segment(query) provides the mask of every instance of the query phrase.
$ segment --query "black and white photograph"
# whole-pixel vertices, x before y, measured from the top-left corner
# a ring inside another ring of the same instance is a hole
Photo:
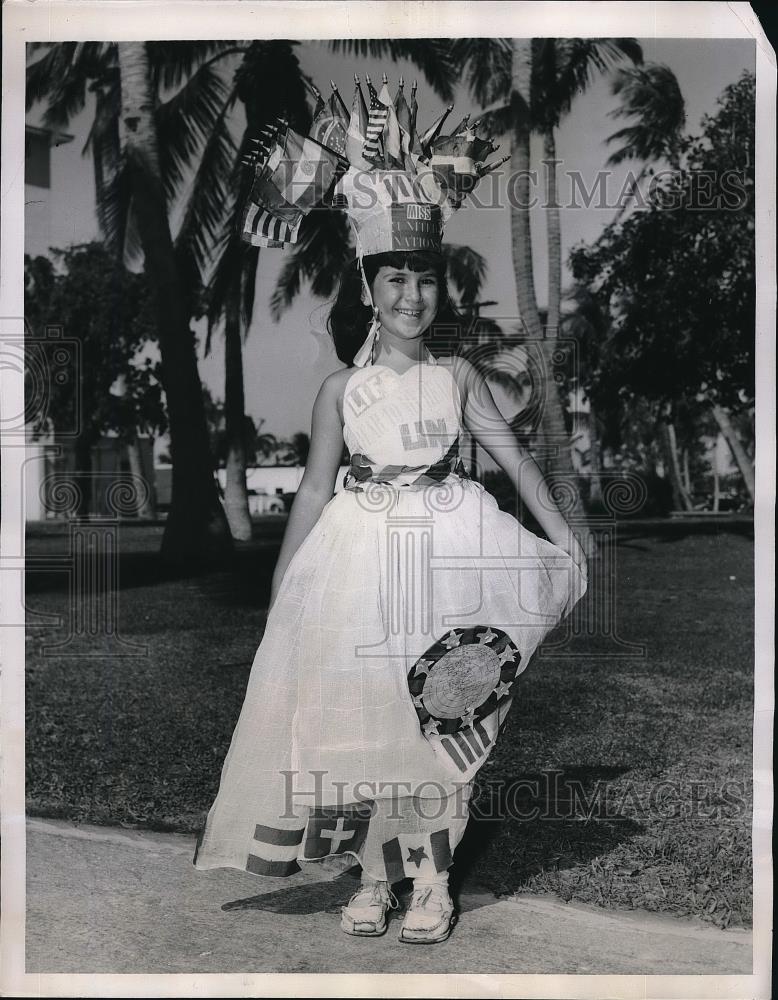
[[[4,5],[0,379],[2,450],[2,994],[26,996],[770,996],[772,913],[772,715],[775,431],[775,55],[750,4],[448,2],[8,2]]]

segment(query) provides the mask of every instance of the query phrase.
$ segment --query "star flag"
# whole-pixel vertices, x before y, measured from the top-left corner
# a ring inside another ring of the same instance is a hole
[[[370,101],[363,151],[363,155],[366,160],[374,162],[382,155],[382,138],[389,114],[389,108],[381,102],[372,84],[368,78],[367,82]]]
[[[374,806],[373,801],[365,801],[340,808],[326,807],[313,809],[309,818],[305,833],[305,845],[302,857],[306,859],[318,859],[333,855],[359,851],[365,840]]]
[[[384,843],[382,848],[387,880],[391,883],[399,881],[406,877],[430,877],[446,870],[452,863],[448,828],[430,833],[402,834]]]

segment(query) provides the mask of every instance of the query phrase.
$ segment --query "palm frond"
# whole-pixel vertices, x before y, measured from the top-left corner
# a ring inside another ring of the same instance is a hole
[[[387,58],[393,61],[404,59],[411,61],[419,70],[436,93],[443,101],[450,101],[453,97],[453,88],[460,76],[460,71],[454,60],[452,52],[452,40],[444,38],[398,38],[394,39],[381,38],[377,39],[334,39],[328,43],[333,52],[344,52],[362,57]]]
[[[160,143],[161,168],[167,197],[172,201],[195,158],[199,156],[201,147],[208,143],[234,101],[235,97],[213,67],[205,66],[199,69],[175,95],[155,109],[155,118],[158,134],[165,140]]]
[[[159,92],[180,86],[182,82],[192,77],[195,71],[207,60],[220,56],[224,56],[245,50],[246,45],[229,40],[198,40],[200,41],[147,42],[146,46],[152,73],[152,80],[155,91]]]
[[[509,97],[511,82],[511,44],[508,38],[459,38],[452,42],[452,58],[456,66],[463,68],[469,86],[476,100],[484,107]]]
[[[464,308],[478,300],[486,275],[487,268],[486,259],[479,253],[467,245],[451,244],[443,243],[442,250],[445,258],[448,278],[459,294],[461,304]]]
[[[353,254],[348,224],[344,213],[323,208],[312,211],[302,222],[297,245],[284,263],[275,288],[270,300],[271,317],[277,321],[299,292],[303,281],[310,282],[312,294],[321,298],[329,297],[334,291],[344,266]]]
[[[621,103],[608,114],[613,118],[636,118],[633,124],[614,133],[606,139],[607,144],[622,141],[623,145],[608,158],[608,164],[617,164],[626,159],[659,159],[663,157],[674,158],[686,120],[684,99],[674,73],[666,65],[650,63],[639,67],[619,68],[613,76],[612,93],[621,98]]]

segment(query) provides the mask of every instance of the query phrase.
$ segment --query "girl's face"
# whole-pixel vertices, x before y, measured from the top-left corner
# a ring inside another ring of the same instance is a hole
[[[412,340],[420,337],[433,321],[437,312],[439,295],[438,278],[434,270],[421,272],[382,266],[374,279],[371,290],[374,303],[378,310],[382,330],[402,340]]]

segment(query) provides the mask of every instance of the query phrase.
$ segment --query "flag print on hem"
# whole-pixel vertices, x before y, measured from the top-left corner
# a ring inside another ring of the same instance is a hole
[[[408,687],[423,735],[441,758],[462,777],[469,777],[479,769],[491,750],[512,699],[512,689],[521,661],[521,655],[506,633],[499,629],[486,626],[452,629],[425,651],[407,673]]]

